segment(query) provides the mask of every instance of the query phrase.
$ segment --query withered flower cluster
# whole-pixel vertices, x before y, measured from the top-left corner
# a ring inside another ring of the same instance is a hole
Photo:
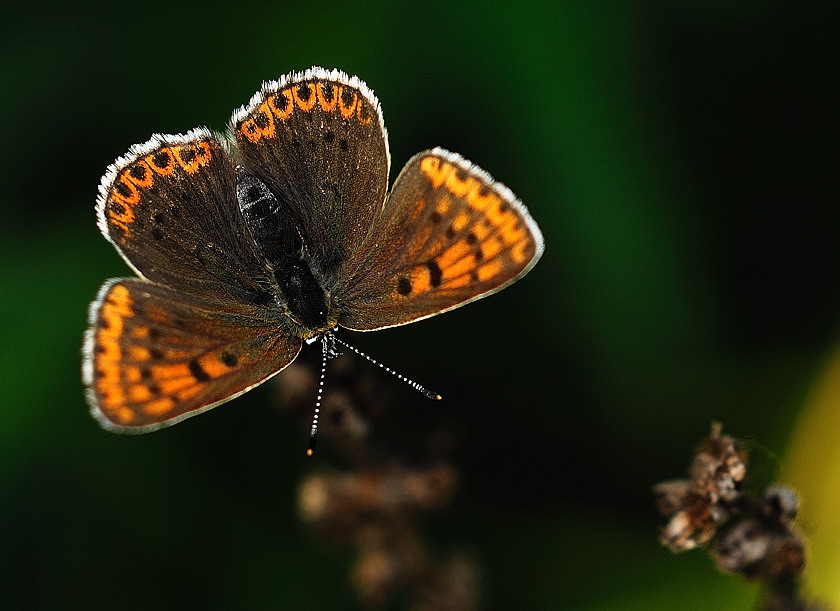
[[[706,547],[718,567],[724,571],[763,581],[768,586],[763,610],[817,610],[823,607],[803,601],[799,594],[800,578],[805,566],[805,541],[794,525],[800,502],[795,491],[774,483],[757,495],[749,492],[746,485],[748,453],[742,442],[731,436],[722,434],[722,424],[713,422],[710,436],[698,444],[688,471],[688,478],[659,483],[653,488],[659,512],[669,520],[660,533],[661,542],[674,552],[681,552],[702,546]]]
[[[314,471],[299,486],[298,507],[301,520],[311,526],[321,539],[332,545],[350,547],[356,552],[349,580],[362,604],[375,607],[392,606],[396,600],[407,608],[428,611],[468,610],[480,608],[481,593],[479,565],[473,553],[462,550],[442,552],[428,542],[421,532],[423,518],[429,513],[448,507],[456,494],[458,474],[448,459],[447,443],[441,441],[441,435],[432,435],[418,444],[426,451],[415,451],[412,457],[382,441],[389,436],[379,432],[387,401],[378,371],[366,372],[354,362],[360,359],[341,357],[330,361],[328,383],[325,387],[321,411],[320,443]],[[294,364],[282,373],[279,405],[297,415],[304,423],[311,416],[317,383],[312,367],[303,362]],[[343,469],[324,466],[328,456],[346,465]]]

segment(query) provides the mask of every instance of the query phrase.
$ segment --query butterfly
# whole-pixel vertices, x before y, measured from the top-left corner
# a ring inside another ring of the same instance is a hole
[[[379,102],[365,83],[340,71],[314,67],[264,84],[246,105],[234,112],[225,137],[200,127],[179,135],[155,135],[117,159],[102,176],[96,208],[99,229],[138,277],[106,280],[90,307],[83,351],[83,378],[92,414],[105,429],[122,433],[144,433],[168,426],[232,399],[275,375],[295,359],[305,341],[332,345],[337,327],[368,332],[413,322],[456,308],[506,287],[528,273],[545,249],[541,232],[523,204],[508,189],[459,155],[436,147],[413,156],[387,192],[391,154]]]

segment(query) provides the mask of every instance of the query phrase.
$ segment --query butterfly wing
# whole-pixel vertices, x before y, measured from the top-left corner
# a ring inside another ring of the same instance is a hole
[[[105,428],[119,432],[143,433],[176,423],[235,397],[267,379],[292,362],[300,350],[301,340],[284,333],[275,321],[266,320],[264,312],[221,312],[216,304],[143,280],[126,279],[107,281],[90,310],[90,324],[84,347],[83,375],[92,414]]]
[[[247,230],[236,199],[236,171],[232,160],[219,141],[207,129],[196,129],[182,135],[155,135],[146,143],[132,147],[129,152],[109,167],[102,179],[97,207],[98,223],[101,231],[140,277],[175,288],[189,294],[214,296],[229,308],[256,297],[260,291],[255,282],[262,265],[246,236]]]
[[[338,323],[353,330],[371,330],[408,323],[457,307],[500,290],[519,279],[535,265],[543,252],[544,244],[541,232],[523,204],[506,188],[481,169],[453,153],[438,148],[418,154],[410,160],[397,179],[382,214],[363,245],[354,252],[346,267],[348,279],[340,294],[345,310]]]
[[[233,114],[230,133],[235,141],[240,163],[251,173],[268,185],[277,197],[283,211],[289,214],[308,250],[308,258],[317,271],[326,276],[333,274],[346,260],[349,251],[360,243],[373,221],[381,212],[386,192],[390,160],[386,134],[378,100],[362,81],[337,70],[329,71],[315,67],[301,73],[291,73],[276,81],[266,83],[247,105]]]

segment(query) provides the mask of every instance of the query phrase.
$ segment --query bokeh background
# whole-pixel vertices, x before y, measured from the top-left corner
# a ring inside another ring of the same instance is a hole
[[[693,445],[715,419],[752,444],[755,475],[798,486],[804,500],[803,527],[812,545],[811,593],[837,603],[838,514],[840,407],[836,358],[840,309],[836,21],[797,2],[698,2],[220,3],[151,2],[116,5],[21,3],[3,9],[0,101],[0,607],[162,609],[283,608],[337,609],[359,606],[347,576],[354,551],[319,539],[297,516],[298,484],[320,465],[343,466],[330,447],[306,460],[306,426],[274,408],[275,391],[268,385],[207,414],[150,436],[122,437],[103,432],[88,416],[80,380],[80,345],[89,303],[104,279],[130,273],[96,229],[93,208],[99,178],[109,163],[154,132],[178,133],[201,124],[222,130],[232,110],[247,101],[262,81],[317,64],[357,74],[373,88],[383,104],[395,173],[414,152],[437,144],[461,153],[510,186],[528,206],[545,233],[546,255],[527,278],[501,294],[420,324],[349,338],[359,347],[446,396],[433,405],[409,389],[383,379],[393,405],[422,430],[444,425],[454,440],[450,460],[461,482],[452,506],[429,515],[421,530],[431,549],[465,549],[482,566],[485,607],[495,609],[743,609],[752,606],[758,586],[718,572],[702,552],[673,556],[659,545],[650,485],[683,474]]]

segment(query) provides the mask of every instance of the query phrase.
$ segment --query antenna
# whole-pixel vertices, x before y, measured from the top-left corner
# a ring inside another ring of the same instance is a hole
[[[335,336],[334,331],[328,331],[318,338],[321,342],[322,350],[322,362],[316,403],[310,433],[310,440],[306,452],[307,456],[314,455],[317,443],[317,431],[324,386],[327,361],[342,354],[336,350],[335,345],[337,343],[347,348],[410,386],[428,398],[434,400],[441,400],[442,396],[434,392],[393,370],[379,362],[360,350]],[[310,343],[317,340],[313,339]]]
[[[332,341],[338,343],[354,352],[365,359],[381,368],[421,393],[428,398],[435,400],[439,400],[443,399],[440,395],[430,390],[393,370],[379,362],[355,347],[332,335]]]
[[[306,452],[307,456],[314,455],[317,443],[317,431],[324,386],[327,360],[335,357],[339,355],[334,346],[335,340],[332,332],[328,332],[321,338],[322,354],[322,361],[320,373],[319,385],[310,433],[310,440]]]

